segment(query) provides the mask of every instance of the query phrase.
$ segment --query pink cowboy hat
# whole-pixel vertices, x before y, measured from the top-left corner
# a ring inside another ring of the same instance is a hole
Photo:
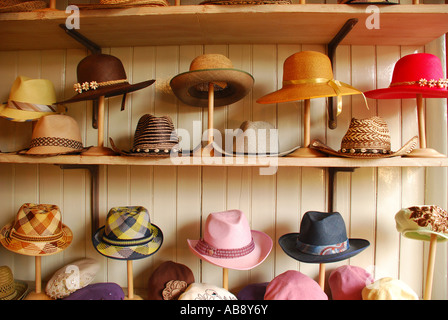
[[[192,252],[200,258],[210,263],[220,267],[239,270],[248,270],[257,266],[263,262],[269,254],[273,245],[272,239],[266,234],[260,231],[250,230],[249,224],[243,212],[239,210],[230,210],[228,211],[212,213],[207,217],[205,225],[204,237],[200,240],[187,240],[189,246]]]
[[[397,99],[416,98],[416,94],[422,94],[422,98],[448,98],[448,79],[443,78],[443,69],[440,59],[434,55],[426,53],[415,53],[403,57],[396,62],[393,73],[391,83],[388,87],[364,92],[366,97],[376,99]]]

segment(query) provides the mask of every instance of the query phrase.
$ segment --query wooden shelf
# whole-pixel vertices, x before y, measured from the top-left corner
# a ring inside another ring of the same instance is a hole
[[[198,157],[158,158],[135,157],[129,156],[92,156],[70,155],[63,155],[52,157],[41,157],[10,154],[0,154],[0,163],[31,164],[74,165],[132,165],[155,166],[218,166],[216,167],[231,166],[236,167],[240,166],[265,167],[269,166],[288,167],[348,167],[352,168],[365,167],[448,167],[448,158],[422,158],[400,157],[377,159],[354,159],[334,157],[305,158],[283,157],[278,158],[260,157],[247,158],[235,157],[220,157],[202,158]]]
[[[367,29],[365,22],[371,13],[366,11],[366,5],[318,4],[292,4],[287,5],[220,6],[206,5],[189,5],[162,7],[146,7],[123,9],[81,10],[79,32],[101,47],[144,46],[155,45],[229,44],[265,44],[282,43],[327,44],[341,28],[348,19],[357,18],[358,22],[341,44],[372,45],[423,45],[443,35],[448,32],[448,6],[432,4],[410,5],[380,5],[380,29]],[[65,33],[58,25],[64,24],[69,14],[59,10],[53,11],[13,13],[0,13],[0,50],[58,49],[75,48],[83,48],[80,44]]]

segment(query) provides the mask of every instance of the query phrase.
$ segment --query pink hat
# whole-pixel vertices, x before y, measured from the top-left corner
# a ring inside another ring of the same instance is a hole
[[[303,274],[298,271],[293,270],[289,270],[274,278],[268,285],[264,296],[264,300],[328,300],[327,296],[316,281]]]
[[[362,292],[363,288],[370,284],[374,281],[372,275],[362,268],[356,266],[344,265],[332,271],[328,279],[328,283],[331,290],[332,298],[334,300],[362,300]]]
[[[206,220],[203,239],[199,240],[192,240],[188,239],[188,244],[193,253],[203,260],[218,266],[231,269],[244,270],[252,269],[262,263],[269,254],[272,248],[273,243],[271,238],[263,232],[251,230],[248,222],[242,211],[238,210],[231,210],[222,212],[210,213]]]

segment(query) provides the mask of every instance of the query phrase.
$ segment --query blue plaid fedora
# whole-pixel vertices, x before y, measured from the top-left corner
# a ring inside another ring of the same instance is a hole
[[[284,235],[279,238],[279,244],[285,253],[296,260],[307,263],[327,263],[341,261],[356,255],[362,251],[370,245],[369,240],[359,239],[350,239],[347,237],[345,224],[341,215],[337,212],[322,212],[310,211],[305,213],[302,219],[300,227],[300,233],[289,233]]]
[[[147,209],[141,206],[124,206],[122,207],[114,207],[110,209],[106,219],[105,226],[101,227],[92,237],[92,241],[95,248],[99,253],[107,257],[120,260],[134,260],[144,258],[156,253],[161,246],[163,241],[163,234],[160,228],[150,222],[150,217]]]

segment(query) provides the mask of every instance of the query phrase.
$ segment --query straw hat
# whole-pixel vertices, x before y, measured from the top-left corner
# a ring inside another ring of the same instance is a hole
[[[22,300],[26,294],[28,289],[28,285],[25,281],[17,280],[13,279],[13,274],[11,270],[8,266],[0,266],[0,300]]]
[[[401,209],[395,216],[396,226],[397,231],[403,234],[405,237],[418,240],[430,241],[431,234],[437,235],[437,241],[443,242],[448,240],[448,212],[436,205],[423,205],[421,206],[415,206]]]
[[[169,6],[169,3],[165,0],[100,0],[98,4],[76,4],[81,9],[108,9],[129,8],[143,6]]]
[[[319,52],[311,51],[301,51],[290,56],[284,61],[283,70],[283,81],[282,88],[274,92],[268,94],[258,99],[256,103],[265,104],[278,103],[317,98],[337,96],[338,100],[338,112],[340,112],[342,107],[342,96],[347,95],[362,94],[362,92],[347,84],[334,79],[331,62],[327,55]]]
[[[228,211],[212,213],[208,215],[205,225],[203,238],[199,240],[187,240],[190,250],[201,259],[220,267],[239,270],[249,270],[261,264],[268,256],[272,248],[273,243],[271,238],[266,234],[260,231],[250,230],[249,224],[243,212],[239,210],[228,210]]]
[[[14,221],[3,227],[0,231],[0,243],[7,249],[16,253],[31,256],[46,256],[55,254],[64,250],[71,244],[73,237],[72,231],[66,225],[62,223],[62,216],[58,206],[50,204],[40,204],[26,203],[21,206]]]
[[[34,79],[24,76],[19,76],[14,81],[10,91],[8,102],[4,105],[0,105],[0,116],[9,120],[19,122],[34,121],[45,115],[53,114],[57,112],[57,108],[54,104],[56,101],[56,95],[53,83],[49,80],[43,79]]]
[[[311,147],[325,153],[337,156],[353,158],[380,158],[400,156],[405,155],[412,151],[416,146],[418,141],[418,137],[414,136],[397,151],[391,151],[390,133],[388,129],[387,124],[382,118],[376,116],[364,119],[360,119],[352,118],[348,129],[341,142],[341,149],[336,151],[326,145],[318,139],[312,141]]]
[[[376,99],[397,99],[416,98],[416,94],[422,94],[422,98],[448,98],[448,79],[444,78],[444,73],[440,59],[434,55],[426,53],[414,53],[401,58],[395,63],[391,82],[389,87],[368,91],[364,93],[366,97]]]
[[[170,85],[174,93],[180,100],[186,104],[199,107],[208,107],[208,88],[210,82],[214,83],[214,106],[222,106],[231,104],[238,101],[247,95],[253,86],[254,80],[252,76],[248,73],[234,68],[232,62],[226,56],[219,54],[205,54],[195,58],[191,63],[189,71],[179,74],[171,79]]]
[[[163,241],[163,234],[160,228],[150,222],[150,218],[148,210],[141,206],[125,206],[121,207],[115,207],[111,208],[107,216],[105,225],[96,231],[92,238],[93,244],[96,250],[104,256],[119,260],[133,260],[145,258],[157,252],[161,246]]]
[[[200,3],[198,4],[203,5],[255,5],[274,4],[290,4],[293,2],[290,0],[208,0]]]
[[[134,156],[152,156],[165,157],[170,156],[171,152],[179,153],[179,139],[175,130],[174,126],[170,117],[166,116],[157,117],[150,114],[145,114],[139,119],[134,136],[133,148],[129,151],[119,150],[112,139],[110,139],[111,146],[114,151],[123,155]]]
[[[83,149],[83,145],[80,131],[77,121],[70,116],[56,114],[41,117],[37,122],[32,134],[32,138],[30,144],[29,149],[17,152],[20,154],[35,156],[52,156],[64,154],[80,153]]]
[[[44,1],[33,0],[29,1],[19,0],[3,0],[0,4],[0,13],[9,12],[18,12],[33,11],[35,10],[47,8],[47,3]]]

